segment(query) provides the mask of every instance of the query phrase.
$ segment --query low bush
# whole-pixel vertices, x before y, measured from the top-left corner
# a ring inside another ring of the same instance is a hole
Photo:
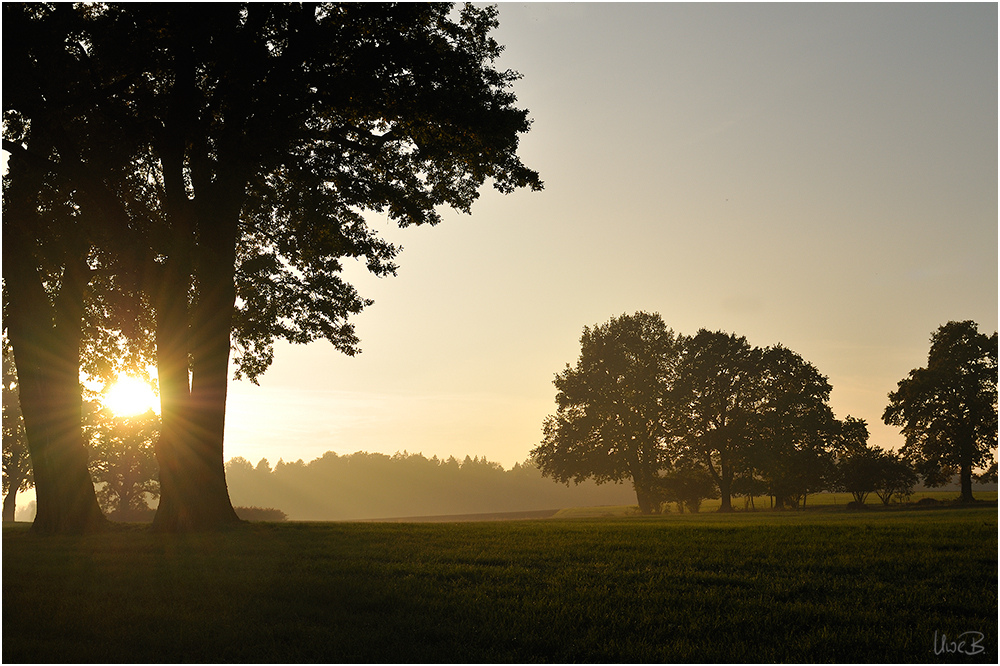
[[[235,512],[240,519],[245,521],[260,522],[279,522],[287,520],[287,515],[281,510],[274,508],[246,507],[234,507]]]

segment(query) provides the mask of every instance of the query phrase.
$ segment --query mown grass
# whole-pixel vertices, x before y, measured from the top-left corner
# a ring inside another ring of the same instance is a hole
[[[31,535],[21,526],[3,532],[3,662],[730,662],[997,662],[997,511],[995,506],[927,511],[754,513],[469,523],[259,523],[221,534],[162,536],[135,527],[97,536],[44,538]],[[974,656],[934,653],[935,631],[952,637],[966,631],[983,632],[983,652]]]

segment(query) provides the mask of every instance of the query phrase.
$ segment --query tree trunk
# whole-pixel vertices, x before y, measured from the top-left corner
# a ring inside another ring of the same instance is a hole
[[[970,503],[975,501],[972,492],[972,456],[973,442],[971,437],[967,437],[962,440],[960,457],[961,461],[960,468],[960,478],[961,490],[960,501],[964,503]]]
[[[13,522],[15,515],[17,488],[20,484],[14,485],[12,478],[8,494],[4,497],[2,511],[2,522]]]
[[[652,481],[655,474],[649,471],[642,461],[638,450],[630,450],[627,454],[628,468],[633,481],[633,487],[635,491],[639,508],[641,514],[648,515],[660,512],[660,505]]]
[[[652,493],[645,489],[640,488],[638,484],[634,484],[639,508],[641,514],[646,515],[654,514],[659,512],[659,504],[655,499]]]
[[[54,304],[49,304],[37,274],[27,262],[7,255],[5,259],[5,278],[14,277],[8,284],[10,308],[7,324],[18,373],[20,400],[29,452],[34,472],[37,511],[32,530],[43,533],[80,533],[98,530],[107,524],[98,504],[88,468],[88,457],[81,427],[82,397],[79,380],[82,309],[82,284],[76,270],[67,266],[60,291]],[[13,239],[5,234],[5,245]]]
[[[732,499],[732,487],[733,473],[731,468],[727,463],[724,455],[720,455],[720,467],[718,479],[721,501],[719,512],[733,512]]]
[[[240,522],[231,504],[225,477],[223,446],[232,314],[235,303],[234,270],[238,209],[230,215],[209,218],[214,223],[199,225],[199,252],[191,264],[179,259],[170,262],[157,308],[157,354],[161,396],[161,434],[155,450],[160,466],[160,500],[154,520],[154,530],[170,532],[210,530]],[[195,264],[199,285],[198,301],[192,305],[190,328],[188,324],[188,290],[190,266]]]
[[[17,184],[7,188],[3,225],[3,275],[9,308],[5,313],[5,321],[18,372],[20,403],[34,475],[37,511],[32,531],[47,533],[80,533],[99,529],[107,523],[99,507],[87,464],[87,454],[81,426],[82,398],[79,381],[83,300],[87,269],[84,251],[77,257],[68,255],[58,294],[50,302],[35,262],[33,227],[37,214],[34,193],[41,190],[41,175],[20,161],[11,159],[7,178]]]
[[[160,499],[153,525],[155,531],[176,532],[211,530],[239,520],[232,507],[225,482],[221,430],[224,426],[225,394],[220,404],[204,398],[205,391],[198,392],[189,384],[186,312],[180,313],[180,322],[164,306],[158,311],[157,334],[157,355],[161,400],[161,432],[155,450],[160,469]],[[196,365],[205,363],[206,350],[198,349]],[[190,337],[203,340],[204,334]],[[221,417],[212,410],[224,412]],[[228,335],[226,343],[228,358]]]

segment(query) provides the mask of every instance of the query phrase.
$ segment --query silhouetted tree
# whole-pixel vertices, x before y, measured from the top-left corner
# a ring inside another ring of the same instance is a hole
[[[753,450],[749,454],[767,482],[777,508],[805,501],[807,493],[823,490],[833,461],[830,451],[836,443],[838,424],[828,404],[832,388],[827,379],[817,369],[798,354],[780,345],[764,349],[760,366],[763,397]]]
[[[864,504],[869,494],[876,491],[880,486],[884,472],[883,459],[885,454],[881,449],[866,446],[862,448],[856,448],[845,454],[838,460],[835,479],[834,487],[840,490],[851,493],[857,503]]]
[[[979,332],[974,321],[952,321],[940,327],[932,336],[927,366],[912,370],[889,395],[889,403],[882,417],[886,424],[900,426],[906,441],[901,452],[915,461],[917,469],[928,486],[941,485],[951,478],[956,469],[960,473],[961,501],[973,502],[972,483],[975,468],[986,468],[995,463],[991,453],[997,449],[997,403],[998,341],[996,331],[991,337]]]
[[[50,197],[44,171],[12,154],[4,180],[3,215],[3,265],[4,327],[11,343],[18,374],[20,405],[36,488],[37,510],[32,529],[41,532],[82,532],[100,528],[104,522],[87,469],[86,449],[81,430],[82,397],[79,379],[83,341],[84,293],[92,270],[88,264],[89,244],[79,237],[64,198]],[[18,30],[7,23],[9,5],[4,5],[4,106],[7,119],[7,34]],[[37,250],[44,241],[56,249],[44,254]],[[63,234],[53,234],[53,227],[62,227]]]
[[[32,472],[18,396],[17,376],[12,352],[7,337],[2,338],[3,361],[2,372],[2,484],[4,496],[2,514],[4,522],[13,521],[15,516],[17,493],[29,489],[33,484]]]
[[[701,329],[693,338],[685,339],[684,349],[672,398],[677,407],[680,421],[678,427],[688,456],[702,463],[716,482],[721,496],[720,511],[732,511],[733,480],[737,470],[749,469],[747,459],[752,447],[759,441],[759,426],[766,397],[761,380],[762,350],[750,346],[744,337]]]
[[[755,508],[754,498],[768,495],[768,484],[760,475],[755,468],[752,466],[734,475],[732,486],[732,495],[738,497],[744,497],[744,508],[748,509]]]
[[[323,337],[347,353],[355,353],[357,340],[346,318],[368,304],[339,277],[342,257],[363,258],[376,275],[392,274],[396,249],[367,230],[361,211],[383,212],[401,225],[438,222],[436,207],[443,204],[467,212],[487,178],[503,193],[521,187],[542,188],[536,173],[525,168],[516,155],[518,135],[528,130],[527,112],[515,108],[510,87],[517,74],[492,68],[501,48],[488,34],[497,25],[495,8],[467,7],[453,14],[450,5],[346,5],[236,4],[187,7],[172,5],[91,5],[20,7],[16,18],[26,37],[5,48],[5,85],[8,49],[16,54],[15,100],[4,109],[18,115],[23,136],[4,136],[15,162],[48,161],[82,193],[81,210],[97,213],[92,223],[123,231],[91,247],[110,248],[133,259],[155,317],[163,428],[157,449],[163,493],[155,521],[158,530],[199,529],[237,520],[228,496],[222,454],[227,377],[231,343],[236,344],[236,374],[255,378],[269,365],[275,337],[302,343]],[[86,105],[67,121],[47,104],[66,92],[85,92]],[[113,139],[102,153],[96,140],[84,142],[85,152],[71,141],[82,122],[93,138],[101,128]],[[58,150],[32,150],[42,119],[51,124]],[[21,188],[28,212],[37,210],[30,184]],[[29,37],[38,32],[46,39],[40,48]]]
[[[10,155],[4,179],[3,243],[4,325],[11,341],[19,373],[21,406],[35,478],[38,511],[32,529],[42,532],[77,532],[100,528],[104,522],[87,469],[86,447],[81,428],[82,395],[80,385],[81,366],[94,370],[102,346],[144,337],[146,319],[134,286],[140,272],[130,258],[131,248],[141,248],[129,217],[116,208],[104,206],[115,188],[124,193],[126,182],[137,186],[126,198],[136,201],[146,175],[135,170],[132,147],[107,114],[94,113],[95,106],[104,96],[101,66],[93,60],[84,20],[100,13],[94,6],[4,3],[4,112],[3,147]],[[116,328],[120,335],[107,334]]]
[[[659,511],[656,487],[659,470],[669,462],[668,447],[672,438],[669,413],[665,398],[673,379],[680,349],[679,341],[658,314],[638,313],[611,319],[607,324],[584,328],[579,359],[574,367],[568,366],[555,377],[557,412],[545,419],[543,442],[532,451],[533,459],[545,475],[564,483],[592,478],[599,483],[631,479],[641,513]]]
[[[717,499],[719,495],[715,481],[711,475],[703,466],[686,464],[682,464],[672,469],[657,480],[657,484],[661,492],[664,501],[676,503],[680,514],[686,508],[692,513],[697,513],[704,499]]]
[[[142,414],[130,416],[117,416],[107,408],[102,408],[96,401],[89,403],[89,425],[84,429],[88,438],[90,453],[90,471],[97,488],[98,500],[105,514],[117,514],[122,517],[145,512],[149,507],[148,500],[156,500],[159,496],[158,469],[154,452],[155,443],[159,433],[159,418],[151,409]]]
[[[834,448],[837,453],[846,455],[852,451],[862,449],[867,447],[870,434],[865,420],[851,416],[847,416],[844,420],[838,422],[836,428],[837,436],[834,444]]]
[[[897,452],[884,451],[880,463],[880,471],[877,481],[877,485],[874,491],[884,505],[888,505],[893,498],[903,501],[912,494],[913,490],[919,479],[917,474],[907,459]]]

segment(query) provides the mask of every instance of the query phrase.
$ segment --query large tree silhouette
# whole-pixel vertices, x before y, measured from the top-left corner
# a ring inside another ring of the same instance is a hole
[[[766,479],[777,508],[805,499],[808,493],[822,490],[833,464],[832,449],[837,442],[839,426],[828,404],[832,388],[827,378],[795,352],[781,345],[776,345],[763,350],[759,377],[763,392],[763,401],[756,426],[758,440],[751,458]]]
[[[686,341],[675,389],[675,396],[685,448],[689,456],[705,465],[718,486],[721,496],[720,511],[732,511],[733,482],[736,471],[746,467],[751,448],[759,439],[756,434],[766,397],[761,380],[763,351],[749,344],[744,337],[701,329],[693,338]]]
[[[835,445],[839,428],[828,405],[831,387],[826,378],[798,354],[780,345],[762,349],[750,345],[744,337],[729,333],[703,330],[686,340],[670,400],[675,406],[684,457],[699,461],[709,472],[718,486],[721,497],[720,511],[731,511],[734,482],[742,482],[748,489],[758,477],[768,485],[778,508],[822,487],[824,475],[831,463],[828,450]]]
[[[579,359],[574,367],[568,366],[555,377],[557,413],[545,419],[543,441],[531,454],[544,475],[565,483],[592,478],[599,483],[631,479],[640,510],[644,514],[657,511],[660,504],[658,487],[659,471],[669,464],[670,418],[665,397],[671,387],[681,343],[657,314],[638,312],[612,319],[604,325],[584,328]]]
[[[940,485],[948,481],[957,469],[960,476],[962,502],[971,502],[973,473],[976,468],[996,467],[991,455],[997,446],[997,401],[998,341],[996,332],[991,336],[979,332],[974,321],[950,321],[932,334],[927,366],[912,370],[889,395],[889,403],[882,417],[886,424],[900,427],[905,438],[903,453],[913,458],[927,485]]]
[[[56,151],[31,154],[36,117],[55,117],[62,136],[73,134],[43,102],[20,109],[26,130],[12,148],[12,160],[45,160],[82,192],[81,208],[91,207],[126,230],[108,245],[142,278],[141,291],[153,310],[163,426],[157,448],[162,493],[155,524],[161,530],[203,529],[238,520],[228,498],[222,452],[230,346],[236,344],[236,372],[252,379],[267,369],[276,337],[302,342],[324,337],[348,354],[357,351],[357,340],[347,318],[368,303],[339,277],[343,257],[361,258],[376,275],[391,275],[396,248],[376,237],[365,225],[364,211],[383,213],[401,225],[436,223],[440,204],[467,212],[487,178],[502,192],[542,186],[537,174],[523,166],[517,156],[518,135],[528,130],[527,112],[516,108],[510,86],[518,75],[492,67],[502,48],[488,34],[497,25],[495,9],[421,4],[278,5],[253,3],[218,5],[101,5],[76,8],[71,43],[84,43],[69,54],[69,68],[85,81],[90,103],[80,114],[108,134],[127,155],[131,170],[116,169],[117,160],[65,140]],[[45,86],[44,59],[22,40],[17,43],[25,86]],[[19,22],[67,32],[58,19],[67,9],[21,8]]]

